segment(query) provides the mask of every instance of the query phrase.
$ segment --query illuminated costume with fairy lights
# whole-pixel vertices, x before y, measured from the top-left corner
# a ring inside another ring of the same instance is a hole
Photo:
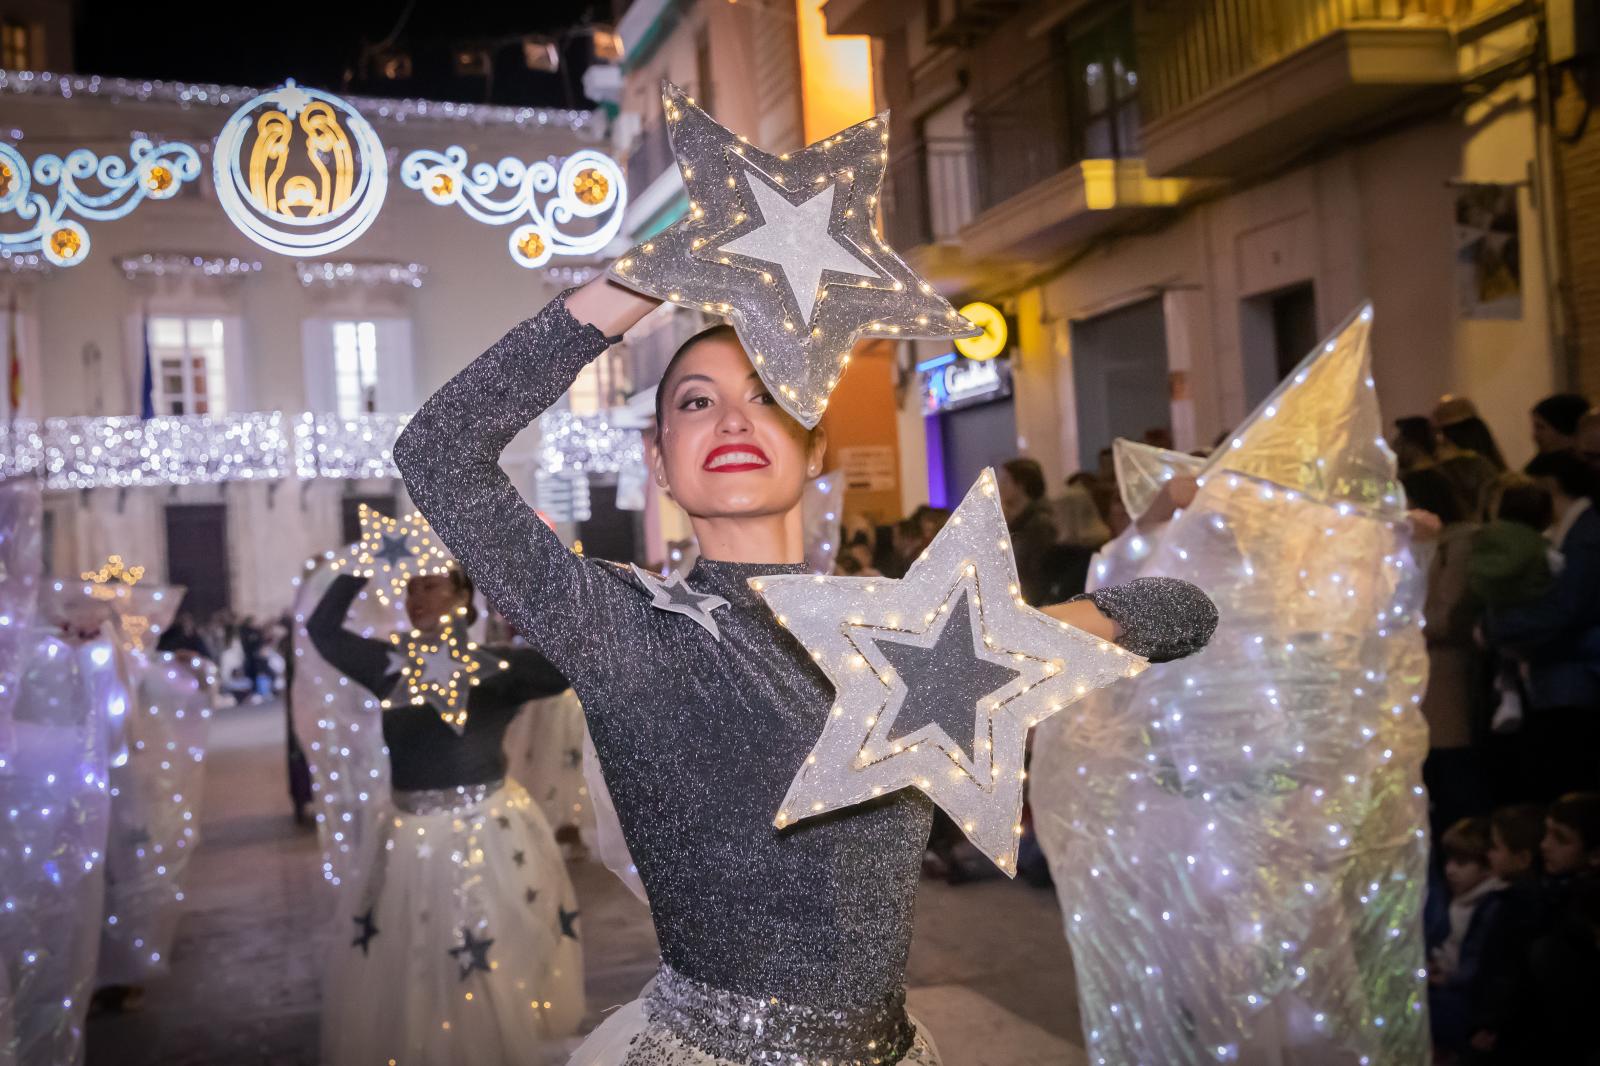
[[[1421,626],[1426,567],[1417,561],[1370,373],[1368,307],[1316,350],[1207,461],[1119,445],[1118,469],[1129,514],[1142,514],[1163,479],[1199,475],[1193,502],[1160,528],[1131,528],[1103,549],[1093,571],[1097,584],[1143,575],[1205,575],[1222,617],[1217,640],[1184,665],[1151,671],[1118,690],[1095,694],[1041,729],[1035,743],[1033,803],[1038,836],[1051,860],[1074,960],[1089,1061],[1316,1066],[1429,1062],[1421,907],[1426,880],[1426,804],[1420,773],[1427,735],[1419,707],[1428,667]]]
[[[324,981],[323,1062],[335,1066],[391,1061],[422,1066],[528,1061],[541,1044],[573,1033],[584,1012],[580,910],[545,816],[520,785],[507,779],[502,738],[524,702],[563,693],[568,682],[531,649],[478,649],[447,624],[436,638],[372,639],[344,629],[344,620],[366,579],[344,575],[335,578],[305,625],[317,652],[357,684],[383,699],[382,733],[389,752],[390,790],[375,802],[341,886],[335,937]]]

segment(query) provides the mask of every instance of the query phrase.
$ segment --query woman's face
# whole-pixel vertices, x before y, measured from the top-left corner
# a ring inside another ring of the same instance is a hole
[[[669,489],[675,501],[691,516],[707,518],[748,517],[786,513],[798,504],[806,481],[818,473],[825,444],[821,431],[809,432],[778,405],[753,369],[741,345],[730,339],[715,337],[698,342],[677,361],[663,386],[662,416],[655,464],[658,482]]]
[[[407,582],[405,607],[409,623],[415,629],[427,631],[437,627],[442,617],[454,615],[458,609],[467,607],[467,593],[447,574],[433,574],[413,577]]]

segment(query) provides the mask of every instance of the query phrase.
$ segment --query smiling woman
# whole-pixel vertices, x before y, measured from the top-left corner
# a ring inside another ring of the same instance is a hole
[[[825,442],[774,403],[738,341],[723,329],[698,336],[675,356],[660,390],[656,475],[689,514],[703,556],[666,591],[627,568],[578,557],[526,505],[497,462],[508,442],[567,389],[583,367],[657,304],[602,278],[559,299],[511,331],[428,400],[395,444],[394,456],[417,506],[518,632],[562,671],[578,693],[627,844],[648,894],[662,955],[662,969],[644,998],[611,1014],[571,1060],[573,1066],[704,1066],[784,1061],[937,1064],[931,1041],[906,1011],[904,984],[915,893],[932,807],[919,791],[898,790],[836,816],[775,828],[774,812],[836,705],[834,685],[749,584],[752,577],[805,574],[798,505],[806,479],[819,470]],[[1161,639],[1171,612],[1124,613],[1118,604],[1085,601],[1056,608],[1072,626],[1149,643],[1149,654],[1187,654],[1195,646]]]
[[[827,442],[822,429],[807,430],[779,407],[757,374],[732,328],[722,324],[691,337],[672,357],[657,393],[657,443],[654,475],[661,486],[671,486],[674,498],[695,520],[702,551],[714,558],[743,562],[799,560],[802,544],[798,505],[805,482],[820,473]],[[752,527],[763,532],[757,540],[750,537]]]

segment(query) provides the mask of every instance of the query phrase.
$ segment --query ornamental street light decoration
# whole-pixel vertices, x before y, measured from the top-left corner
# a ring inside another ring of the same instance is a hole
[[[173,102],[243,99],[215,139],[211,174],[224,214],[245,236],[268,250],[299,259],[322,259],[350,245],[370,229],[383,207],[389,188],[389,161],[379,134],[352,100],[290,81],[268,92],[198,87]],[[469,166],[465,149],[455,145],[443,151],[421,149],[405,157],[402,179],[437,205],[459,204],[471,218],[492,226],[513,225],[507,241],[513,261],[526,268],[542,268],[553,256],[588,257],[600,254],[618,233],[627,201],[624,177],[616,161],[592,148],[528,163],[512,157]],[[27,228],[0,236],[0,259],[65,267],[82,262],[91,247],[86,222],[121,219],[145,199],[167,199],[201,175],[199,152],[182,141],[156,144],[143,137],[132,139],[127,159],[79,148],[64,157],[45,153],[29,163],[15,145],[0,141],[0,218],[14,214]],[[383,118],[399,121],[428,114],[424,102],[363,100]],[[481,109],[444,104],[439,112],[473,118]],[[29,81],[14,83],[0,70],[0,91],[20,92]],[[548,114],[529,112],[543,126]]]
[[[345,247],[365,233],[381,210],[388,186],[388,162],[376,131],[351,104],[332,94],[295,84],[292,79],[283,87],[249,100],[234,112],[218,136],[213,157],[213,178],[220,203],[231,221],[250,239],[274,252],[295,257],[323,256]]]
[[[507,241],[513,260],[527,269],[542,267],[553,255],[584,256],[599,254],[619,232],[627,200],[624,179],[616,162],[594,149],[583,149],[562,161],[541,160],[530,163],[506,156],[495,166],[483,161],[469,166],[466,149],[454,145],[443,152],[427,149],[411,152],[401,165],[401,182],[420,191],[431,202],[442,207],[455,204],[476,221],[495,226],[516,224]],[[588,232],[568,232],[574,222]]]
[[[0,233],[0,258],[39,252],[53,266],[73,266],[87,258],[91,245],[89,233],[81,221],[110,221],[126,216],[145,199],[162,200],[175,196],[183,184],[199,177],[199,155],[191,145],[172,141],[159,145],[138,136],[131,141],[127,159],[114,155],[100,156],[88,148],[77,148],[63,157],[49,153],[39,155],[30,165],[14,144],[0,142],[0,216],[13,215],[28,226],[19,232]],[[54,189],[53,199],[45,190]]]

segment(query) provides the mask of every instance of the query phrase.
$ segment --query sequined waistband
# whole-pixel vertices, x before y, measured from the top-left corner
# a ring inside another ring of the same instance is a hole
[[[644,1003],[649,1021],[670,1031],[678,1039],[715,1058],[759,1066],[869,1066],[899,1062],[913,1046],[915,1031],[905,1013],[903,991],[878,1007],[849,1010],[830,1010],[722,990],[685,976],[664,963]]]
[[[438,789],[408,790],[393,790],[392,795],[394,805],[404,812],[415,815],[430,815],[461,810],[481,804],[492,794],[504,785],[504,779],[485,783]]]

